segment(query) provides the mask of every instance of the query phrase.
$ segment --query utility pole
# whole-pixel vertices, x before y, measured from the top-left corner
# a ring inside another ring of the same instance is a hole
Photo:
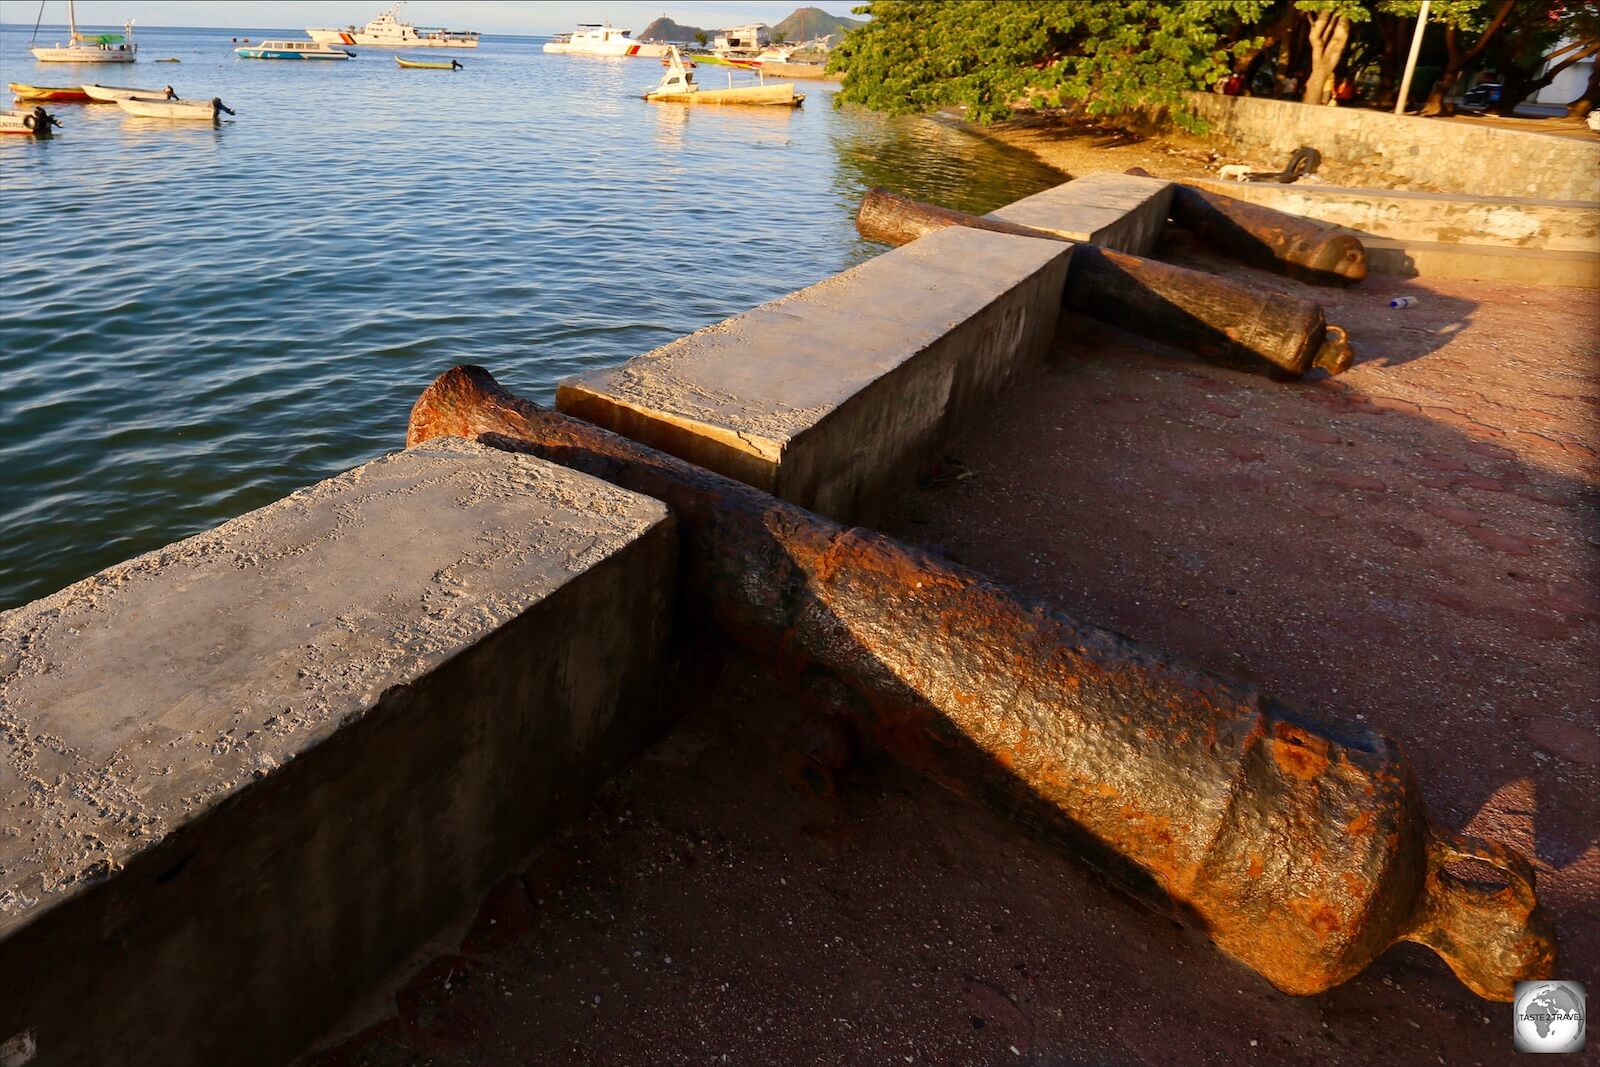
[[[1397,115],[1403,115],[1408,101],[1410,89],[1428,18],[1431,0],[1422,0],[1410,50],[1394,112]]]

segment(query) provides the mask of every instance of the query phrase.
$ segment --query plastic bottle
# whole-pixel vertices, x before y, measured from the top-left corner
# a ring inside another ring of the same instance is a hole
[[[1388,305],[1390,309],[1401,309],[1413,306],[1418,303],[1418,298],[1411,296],[1401,296],[1390,300]]]

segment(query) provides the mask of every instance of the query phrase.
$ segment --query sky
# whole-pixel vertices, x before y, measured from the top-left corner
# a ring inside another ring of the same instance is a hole
[[[414,24],[497,33],[538,35],[569,31],[578,23],[609,20],[613,25],[639,32],[654,18],[666,14],[681,24],[713,29],[753,22],[776,23],[800,6],[815,6],[836,15],[849,15],[859,0],[843,3],[794,0],[703,0],[627,2],[604,0],[414,0],[406,5],[403,17]],[[79,26],[119,26],[130,17],[140,26],[199,26],[229,28],[286,29],[366,23],[389,6],[392,0],[78,0],[76,7]],[[39,15],[39,0],[0,0],[0,22],[32,26]],[[67,10],[66,0],[45,0],[44,24],[65,25]]]

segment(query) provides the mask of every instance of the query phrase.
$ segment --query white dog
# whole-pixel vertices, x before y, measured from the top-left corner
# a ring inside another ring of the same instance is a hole
[[[1240,164],[1223,165],[1219,171],[1220,179],[1225,180],[1245,181],[1254,170],[1251,166]]]

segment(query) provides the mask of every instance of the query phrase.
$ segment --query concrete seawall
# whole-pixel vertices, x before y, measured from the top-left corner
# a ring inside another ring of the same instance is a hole
[[[614,367],[572,378],[560,384],[556,404],[563,410],[835,518],[865,522],[912,484],[943,446],[984,410],[1017,369],[1043,359],[1054,334],[1071,246],[974,230],[951,228],[875,258],[855,269]]]
[[[1326,157],[1354,164],[1365,164],[1446,190],[1481,196],[1525,197],[1570,201],[1600,202],[1600,139],[1564,137],[1444,120],[1395,115],[1370,109],[1311,106],[1292,101],[1195,93],[1189,97],[1213,134],[1244,151],[1261,151],[1275,166],[1301,146],[1315,147]]]
[[[381,459],[171,547],[111,569],[0,618],[0,1041],[36,1047],[38,1064],[274,1064],[286,1061],[531,848],[590,786],[663,731],[657,699],[667,660],[676,567],[675,528],[660,504],[553,465],[447,442]]]

